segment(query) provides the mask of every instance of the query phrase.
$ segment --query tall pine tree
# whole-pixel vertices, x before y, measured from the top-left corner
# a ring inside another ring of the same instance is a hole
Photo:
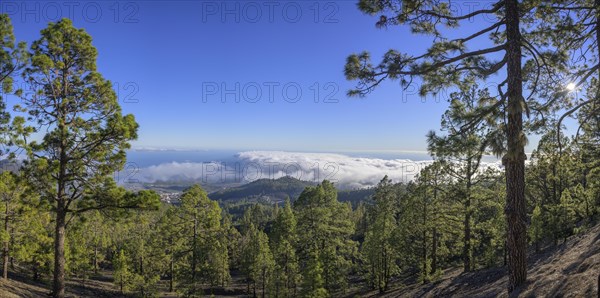
[[[129,148],[129,142],[137,137],[137,124],[132,115],[123,116],[114,91],[110,82],[103,78],[96,68],[97,51],[93,46],[91,37],[82,29],[75,28],[70,20],[64,19],[55,23],[49,23],[48,28],[41,30],[41,38],[31,45],[31,65],[24,70],[25,81],[33,91],[22,95],[22,100],[33,124],[44,132],[42,142],[31,141],[19,143],[27,150],[30,180],[41,194],[52,203],[55,214],[55,258],[53,292],[53,297],[65,297],[65,247],[66,231],[69,219],[68,214],[79,213],[92,209],[136,205],[140,201],[124,202],[132,196],[113,197],[109,196],[89,197],[84,207],[77,204],[86,196],[86,192],[95,190],[111,184],[108,180],[114,172],[121,169],[125,162],[125,150]],[[157,195],[145,198],[158,201]]]

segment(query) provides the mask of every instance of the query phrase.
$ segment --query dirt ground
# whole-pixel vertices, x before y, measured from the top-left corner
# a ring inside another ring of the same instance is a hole
[[[520,297],[598,297],[598,284],[600,272],[600,224],[583,234],[571,237],[565,243],[536,254],[532,253],[529,257],[528,283],[516,293]],[[380,294],[374,291],[361,293],[356,296],[365,297],[508,297],[506,290],[508,281],[505,268],[493,268],[462,274],[462,269],[453,269],[447,270],[441,280],[427,285],[414,284],[406,286],[398,286],[385,294]]]

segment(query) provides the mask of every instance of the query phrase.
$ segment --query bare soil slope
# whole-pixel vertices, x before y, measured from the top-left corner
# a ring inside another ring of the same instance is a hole
[[[518,297],[598,297],[598,286],[600,271],[600,224],[582,234],[571,237],[566,243],[547,249],[543,252],[530,254],[529,259],[528,282],[518,293]],[[505,268],[493,268],[462,274],[460,269],[447,270],[441,280],[430,284],[420,285],[399,286],[388,293],[381,295],[375,292],[363,293],[358,296],[365,297],[508,297],[506,290],[508,281]]]

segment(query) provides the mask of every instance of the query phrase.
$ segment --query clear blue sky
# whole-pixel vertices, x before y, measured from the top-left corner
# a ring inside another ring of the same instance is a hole
[[[302,150],[307,151],[426,150],[425,135],[429,129],[438,129],[441,115],[447,107],[446,101],[430,97],[422,99],[411,90],[403,91],[396,82],[387,83],[366,98],[347,98],[345,94],[355,83],[344,80],[343,69],[346,57],[351,53],[370,50],[376,62],[386,50],[393,48],[412,53],[421,53],[431,42],[430,38],[411,35],[407,28],[376,29],[374,25],[377,18],[362,14],[356,7],[356,1],[327,2],[323,1],[272,2],[168,1],[119,2],[113,1],[79,2],[1,1],[0,11],[11,15],[17,39],[30,42],[38,38],[40,30],[49,22],[67,16],[91,35],[99,53],[98,70],[117,87],[124,112],[134,114],[140,125],[139,139],[133,147],[225,149]],[[473,20],[473,27],[480,27],[485,20]]]

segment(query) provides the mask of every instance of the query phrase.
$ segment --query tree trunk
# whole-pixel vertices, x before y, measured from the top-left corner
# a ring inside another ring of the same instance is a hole
[[[169,292],[173,292],[174,288],[174,258],[172,254],[170,262],[170,275],[169,288]]]
[[[424,284],[427,283],[428,279],[427,277],[428,273],[427,266],[427,249],[426,244],[427,238],[426,240],[427,235],[426,231],[423,231],[423,244],[422,248],[423,268],[423,282]]]
[[[432,258],[431,269],[430,273],[434,275],[437,270],[437,257],[438,237],[438,233],[436,228],[434,228],[432,232]]]
[[[253,281],[253,297],[256,298],[257,298],[256,289],[256,281]]]
[[[507,153],[503,159],[506,171],[506,189],[507,193],[505,210],[508,232],[507,237],[508,259],[508,271],[509,275],[508,292],[511,293],[526,282],[527,275],[526,250],[525,199],[524,193],[525,169],[525,161],[526,157],[524,151],[525,138],[522,119],[523,107],[521,61],[521,40],[518,0],[505,0],[506,18],[507,50],[508,62],[507,60],[508,98]]]
[[[197,262],[196,258],[197,258],[196,254],[197,230],[197,220],[198,219],[194,218],[193,227],[193,231],[192,250],[192,262],[191,266],[192,274],[192,281],[195,285],[196,277],[196,262]]]
[[[98,275],[98,247],[97,242],[94,247],[94,257],[93,261],[94,269],[94,274]]]
[[[472,267],[471,260],[472,253],[471,242],[471,224],[470,226],[471,218],[471,211],[470,186],[470,182],[468,182],[467,191],[467,195],[465,203],[464,231],[464,245],[463,250],[464,272],[470,272]]]
[[[8,275],[9,253],[9,239],[8,240],[4,241],[3,252],[3,279],[7,280],[8,279]],[[5,208],[6,206],[4,225],[4,229],[6,234],[9,235],[9,204],[7,199]]]
[[[53,293],[53,297],[60,298],[65,297],[65,251],[64,244],[65,240],[66,218],[66,209],[64,201],[60,200],[57,205],[55,234],[54,259],[54,272]]]
[[[279,297],[281,296],[280,293],[280,282],[278,279],[275,284],[275,291],[274,295],[275,297]],[[286,284],[287,282],[287,277],[286,279]]]
[[[141,275],[145,274],[144,273],[143,258],[143,252],[141,252],[141,255],[139,259],[139,270]]]
[[[435,226],[434,227],[432,231],[432,261],[430,273],[434,275],[436,270],[437,272],[437,245],[438,247],[437,230]],[[434,202],[437,202],[438,198],[437,199],[438,193],[438,187],[437,183],[438,179],[437,174],[435,178],[434,193]]]
[[[34,261],[32,271],[33,271],[33,275],[32,277],[34,281],[38,281],[39,279],[39,278],[38,262]]]
[[[384,244],[383,263],[383,287],[381,290],[382,293],[386,291],[387,291],[388,284],[389,280],[389,263],[387,250],[385,250],[385,244]]]
[[[262,289],[261,290],[262,292],[261,297],[264,298],[265,298],[265,292],[266,276],[266,269],[263,269],[262,276],[262,281],[261,285]]]
[[[503,266],[507,266],[507,260],[508,256],[506,255],[508,255],[507,244],[507,240],[505,239],[503,246]]]
[[[423,274],[423,284],[427,283],[428,279],[427,260],[427,205],[425,202],[423,210],[423,224],[424,226],[422,236],[422,248],[423,268],[422,270]]]

